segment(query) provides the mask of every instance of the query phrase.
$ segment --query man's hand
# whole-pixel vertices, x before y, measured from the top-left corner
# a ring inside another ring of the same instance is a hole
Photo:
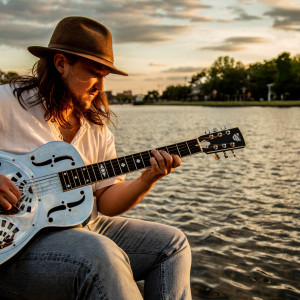
[[[178,155],[171,155],[166,152],[167,151],[159,150],[161,151],[156,150],[152,150],[151,152],[155,156],[150,158],[151,167],[147,168],[141,175],[141,179],[147,184],[152,185],[160,179],[170,173],[177,167],[181,166],[181,160]]]
[[[17,203],[21,196],[22,192],[20,192],[14,184],[5,176],[0,174],[0,206],[4,208],[5,210],[9,210],[13,207],[11,206]]]

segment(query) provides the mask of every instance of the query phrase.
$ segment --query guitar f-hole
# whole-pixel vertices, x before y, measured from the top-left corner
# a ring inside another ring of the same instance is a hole
[[[62,200],[62,205],[57,205],[59,206],[54,207],[48,211],[47,218],[48,216],[48,220],[51,224],[53,221],[53,217],[50,217],[50,215],[56,212],[66,210],[68,207],[70,212],[71,210],[71,209],[83,203],[85,199],[85,196],[83,191],[79,192],[83,195],[82,198],[76,201],[65,204],[64,203]]]

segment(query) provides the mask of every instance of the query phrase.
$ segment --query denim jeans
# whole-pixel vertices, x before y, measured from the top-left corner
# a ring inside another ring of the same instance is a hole
[[[0,266],[0,298],[40,300],[80,299],[139,300],[143,298],[135,281],[144,280],[144,299],[154,300],[167,299],[173,300],[182,299],[191,299],[190,282],[191,252],[188,242],[184,234],[178,229],[165,225],[128,218],[100,216],[83,228],[79,227],[64,229],[58,228],[46,229],[39,233],[27,246],[11,259]]]

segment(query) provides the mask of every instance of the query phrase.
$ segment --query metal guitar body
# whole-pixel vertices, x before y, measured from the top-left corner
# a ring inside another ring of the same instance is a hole
[[[63,190],[58,173],[64,171],[84,166],[82,159],[76,149],[68,143],[60,142],[50,142],[29,153],[22,155],[16,155],[6,152],[0,151],[0,173],[8,177],[17,187],[22,193],[21,199],[16,206],[17,211],[10,214],[10,211],[1,211],[0,216],[0,264],[6,261],[24,247],[37,232],[43,228],[51,226],[60,227],[74,226],[83,222],[90,216],[93,205],[93,196],[91,186],[89,185],[66,191]]]

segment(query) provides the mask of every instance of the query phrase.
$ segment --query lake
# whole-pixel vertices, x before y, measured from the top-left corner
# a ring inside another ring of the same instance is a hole
[[[192,250],[193,259],[191,277],[193,299],[265,299],[300,299],[300,153],[300,108],[240,107],[160,106],[146,106],[117,105],[111,107],[118,116],[119,120],[115,133],[118,157],[195,138],[204,134],[206,129],[219,128],[224,124],[228,128],[239,127],[246,141],[246,148],[236,151],[236,158],[228,153],[229,158],[214,159],[214,155],[199,154],[184,158],[182,166],[158,182],[141,203],[124,215],[179,227],[188,237]],[[129,179],[136,177],[139,173],[133,173],[126,176]]]

